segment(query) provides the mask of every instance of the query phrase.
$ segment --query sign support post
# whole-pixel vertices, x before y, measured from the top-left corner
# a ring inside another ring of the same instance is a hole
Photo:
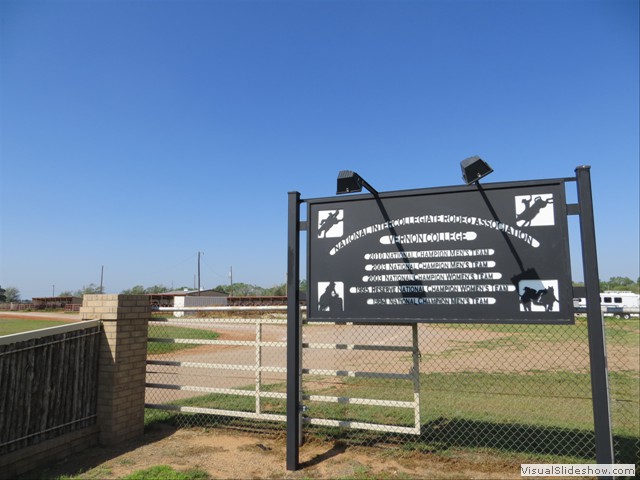
[[[289,471],[296,471],[299,465],[299,443],[301,421],[300,400],[300,364],[301,357],[299,345],[301,340],[300,329],[299,281],[300,207],[300,192],[289,192],[288,201],[288,253],[287,298],[287,394],[286,410],[287,422],[286,447],[286,466]]]
[[[610,413],[608,376],[604,324],[600,303],[600,293],[592,196],[590,172],[590,166],[581,166],[576,169],[582,250],[582,256],[584,271],[584,280],[586,292],[588,336],[589,346],[592,393],[596,455],[597,464],[613,464],[614,460]]]
[[[300,231],[306,231],[308,297],[307,321],[357,322],[375,324],[412,324],[416,333],[418,323],[574,324],[567,216],[579,214],[585,288],[596,459],[598,464],[614,464],[605,332],[601,309],[590,166],[576,167],[576,179],[553,179],[483,185],[481,190],[469,186],[399,191],[342,198],[331,197],[303,200],[308,206],[306,221],[300,221],[300,192],[288,192],[287,350],[287,470],[294,471],[299,468],[299,449],[302,437],[302,336],[299,298],[300,268]],[[577,181],[578,205],[566,205],[565,186],[567,181]]]

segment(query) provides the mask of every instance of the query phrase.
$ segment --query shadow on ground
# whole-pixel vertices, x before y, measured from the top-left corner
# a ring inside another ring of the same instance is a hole
[[[136,449],[144,445],[152,444],[174,434],[177,428],[167,423],[154,423],[145,429],[145,434],[137,439],[126,442],[120,445],[109,447],[94,446],[65,459],[52,464],[46,467],[31,471],[19,476],[16,480],[42,480],[56,478],[63,476],[73,476],[97,467],[114,458]]]
[[[397,435],[327,427],[306,427],[305,432],[313,436],[335,440],[334,447],[326,454],[329,458],[343,452],[348,445],[381,445],[393,443],[406,450],[437,453],[452,448],[486,448],[529,455],[569,457],[591,461],[595,461],[595,433],[591,431],[510,423],[500,423],[454,418],[441,417],[423,424],[420,436]],[[284,434],[286,427],[283,423],[265,424],[249,423],[241,420],[197,415],[173,417],[172,421],[174,425],[185,426],[222,426],[235,428],[260,434]],[[640,463],[640,437],[613,435],[615,463],[636,464]],[[317,464],[321,459],[313,461]]]
[[[301,469],[316,467],[333,458],[343,454],[352,446],[373,446],[396,449],[400,452],[432,453],[438,455],[461,449],[484,449],[498,451],[508,455],[515,454],[527,457],[549,460],[549,457],[562,458],[589,463],[595,461],[595,436],[593,432],[583,430],[515,424],[505,424],[456,418],[441,417],[423,425],[419,436],[393,434],[325,427],[305,426],[305,436],[334,443],[331,448],[300,464]],[[238,419],[197,415],[170,415],[148,425],[142,438],[114,447],[93,447],[68,460],[53,464],[46,469],[30,472],[19,479],[49,479],[61,476],[72,476],[97,467],[119,456],[143,446],[158,442],[172,435],[181,428],[225,429],[263,437],[282,438],[286,437],[286,426],[282,423],[254,422]],[[615,436],[614,441],[615,462],[623,464],[639,464],[640,440],[635,437]]]
[[[328,435],[335,440],[364,446],[381,444],[398,443],[401,449],[435,453],[445,451],[451,448],[495,449],[504,452],[541,456],[571,457],[589,462],[595,460],[595,432],[573,429],[568,429],[517,424],[504,424],[455,418],[442,417],[422,425],[420,436],[413,437],[382,434],[365,433],[353,430],[317,429],[319,435]],[[640,452],[640,439],[636,437],[613,436],[615,463],[638,464]]]

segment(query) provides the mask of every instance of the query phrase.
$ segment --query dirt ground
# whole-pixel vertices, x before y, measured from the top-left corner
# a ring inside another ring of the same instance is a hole
[[[165,424],[156,424],[141,439],[113,448],[94,447],[75,457],[66,459],[44,470],[32,472],[21,479],[52,479],[64,475],[90,479],[118,479],[134,472],[157,465],[168,465],[179,471],[195,468],[206,471],[212,479],[255,479],[276,478],[299,479],[392,479],[396,478],[407,479],[497,479],[520,478],[520,463],[517,458],[498,458],[472,451],[424,452],[403,452],[396,447],[372,446],[363,447],[312,440],[300,448],[300,468],[294,472],[286,470],[286,440],[284,434],[260,434],[223,428],[208,429],[198,428],[177,429]]]
[[[459,479],[495,479],[520,478],[520,463],[531,463],[525,456],[497,454],[472,450],[406,451],[395,445],[356,446],[337,442],[311,440],[300,448],[300,469],[292,473],[286,469],[286,441],[283,431],[268,433],[234,429],[230,427],[177,429],[167,424],[156,424],[148,429],[142,438],[117,447],[109,448],[94,447],[44,470],[33,472],[23,478],[54,479],[64,475],[90,479],[118,479],[134,472],[158,465],[168,465],[177,470],[197,469],[206,471],[212,479],[286,478],[291,479],[424,479],[428,478]],[[430,327],[429,344],[420,346],[423,355],[437,357],[455,348],[457,356],[445,358],[448,371],[463,371],[470,368],[497,371],[518,369],[511,363],[501,363],[494,351],[475,350],[467,353],[456,351],[469,342],[500,340],[505,334],[498,332],[472,332],[467,339],[464,331],[452,333],[443,327]],[[508,346],[504,348],[512,355],[534,359],[537,363],[527,364],[527,369],[553,367],[547,364],[558,356],[533,355],[543,349],[540,345],[529,345],[512,353]],[[589,357],[580,347],[564,343],[563,348],[575,348],[576,354],[568,357],[562,369],[581,371]],[[195,349],[177,353],[183,361],[188,356],[208,354],[215,350],[219,356],[229,354],[230,347],[201,346]],[[333,329],[318,326],[306,332],[315,343],[333,343]],[[78,315],[34,313],[16,315],[7,311],[8,316],[15,317],[77,321]],[[238,328],[234,331],[219,329],[223,338],[248,339],[255,334]],[[277,331],[264,334],[271,341],[281,341],[286,333]],[[232,347],[237,352],[247,350],[252,359],[255,353],[248,347]],[[356,335],[341,342],[356,343],[361,336]],[[216,357],[207,357],[210,363],[225,363]],[[388,331],[376,336],[388,340]],[[632,358],[637,359],[637,347],[633,347]],[[555,350],[558,346],[550,343],[547,348]],[[432,366],[430,372],[439,370]]]

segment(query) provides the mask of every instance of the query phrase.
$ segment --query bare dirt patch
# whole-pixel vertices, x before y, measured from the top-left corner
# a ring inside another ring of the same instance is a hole
[[[78,475],[82,478],[118,479],[139,470],[158,465],[168,465],[180,471],[196,468],[207,472],[212,479],[241,479],[278,478],[301,479],[348,478],[444,478],[495,479],[520,478],[520,463],[526,463],[524,459],[496,457],[488,453],[449,451],[441,453],[427,452],[403,452],[396,447],[390,448],[383,446],[364,447],[347,445],[339,442],[312,440],[300,448],[300,469],[294,472],[286,470],[286,440],[284,434],[268,435],[222,428],[211,429],[191,428],[176,430],[169,425],[161,424],[153,427],[139,440],[117,447],[107,448],[95,447],[40,472],[34,472],[22,478],[55,478],[62,475]]]

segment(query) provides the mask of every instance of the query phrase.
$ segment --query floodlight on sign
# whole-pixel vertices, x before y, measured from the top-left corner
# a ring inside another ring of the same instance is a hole
[[[493,169],[483,160],[478,156],[472,156],[460,162],[462,173],[462,177],[466,184],[471,184],[480,180],[480,179],[493,172]]]
[[[357,193],[362,191],[362,187],[364,187],[370,192],[375,195],[379,193],[357,173],[349,170],[343,170],[339,172],[337,180],[337,194]]]

